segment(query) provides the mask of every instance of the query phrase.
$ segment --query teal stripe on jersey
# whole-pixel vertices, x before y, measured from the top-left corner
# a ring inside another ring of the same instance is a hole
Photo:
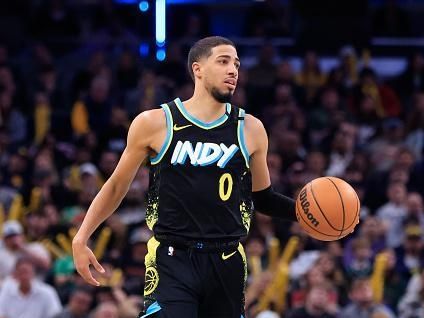
[[[165,112],[167,129],[167,135],[164,143],[160,151],[154,158],[150,158],[151,164],[155,164],[159,163],[161,159],[162,159],[168,148],[171,143],[173,135],[173,120],[171,112],[168,105],[166,104],[162,104],[161,106]]]
[[[246,146],[244,134],[244,127],[245,119],[241,120],[239,120],[237,133],[238,135],[238,139],[241,150],[241,151],[246,162],[246,167],[250,168],[249,167],[250,156],[248,150]],[[239,117],[245,117],[245,112],[244,110],[240,108],[239,111]]]
[[[228,103],[226,103],[226,113],[221,116],[221,117],[214,121],[209,123],[204,122],[196,118],[189,113],[185,108],[182,102],[179,98],[177,98],[174,100],[178,108],[181,113],[188,121],[201,128],[206,129],[211,129],[217,127],[222,124],[226,121],[231,111],[231,105]]]
[[[149,306],[146,312],[146,314],[139,318],[144,318],[149,316],[159,311],[160,309],[161,311],[161,308],[157,301],[155,302]]]

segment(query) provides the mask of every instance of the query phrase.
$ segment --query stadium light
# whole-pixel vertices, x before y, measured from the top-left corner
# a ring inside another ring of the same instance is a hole
[[[139,4],[139,8],[141,12],[146,12],[149,8],[149,2],[147,1],[141,1]]]
[[[156,0],[156,42],[158,45],[166,42],[166,0]]]
[[[140,56],[145,57],[149,55],[149,51],[150,49],[149,44],[145,43],[141,43],[139,47],[139,52]]]
[[[160,48],[158,49],[157,50],[156,55],[156,59],[159,61],[164,61],[166,57],[166,52],[164,48]]]

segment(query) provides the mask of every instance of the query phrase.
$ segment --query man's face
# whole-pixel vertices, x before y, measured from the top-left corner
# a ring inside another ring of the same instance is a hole
[[[309,292],[307,296],[307,300],[306,300],[311,308],[312,308],[316,311],[324,311],[326,304],[327,306],[328,300],[328,294],[327,292],[324,288],[316,287]]]
[[[69,305],[73,314],[77,315],[81,315],[81,316],[88,313],[92,301],[92,297],[89,293],[83,292],[76,292],[71,298]]]
[[[238,77],[238,71],[240,64],[236,49],[230,45],[220,45],[212,49],[212,54],[208,57],[200,60],[194,68],[199,70],[195,74],[200,77],[200,79],[208,92],[220,103],[230,102],[236,88]]]
[[[17,267],[14,274],[15,278],[22,284],[29,284],[34,277],[35,276],[34,267],[31,263],[24,262],[17,266]]]
[[[361,305],[366,305],[372,303],[373,299],[373,292],[371,286],[369,282],[364,282],[360,284],[351,292],[350,296],[352,298],[351,299]]]
[[[4,238],[4,242],[8,249],[15,251],[15,250],[19,250],[24,244],[24,239],[23,235],[19,234],[12,234],[14,235],[10,235]]]
[[[423,209],[423,201],[420,194],[418,193],[412,193],[408,195],[407,200],[407,205],[409,213],[414,214],[419,214]]]

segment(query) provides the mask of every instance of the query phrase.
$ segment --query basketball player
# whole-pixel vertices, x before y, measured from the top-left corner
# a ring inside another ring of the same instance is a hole
[[[135,118],[129,129],[126,147],[114,172],[93,201],[80,228],[73,241],[74,262],[79,273],[90,284],[99,285],[90,272],[90,263],[100,274],[104,271],[87,245],[87,241],[96,228],[118,207],[142,162],[148,158],[151,168],[146,222],[155,234],[148,243],[148,253],[145,259],[146,277],[144,293],[145,301],[145,311],[142,317],[215,318],[244,318],[244,287],[247,274],[245,254],[239,240],[248,233],[252,212],[252,201],[256,210],[266,214],[296,221],[294,200],[273,191],[266,162],[268,139],[262,123],[251,115],[246,115],[244,110],[229,103],[236,88],[240,63],[235,46],[230,40],[222,37],[207,37],[195,43],[188,54],[188,69],[195,83],[194,95],[184,102],[177,98],[158,109],[143,112]]]

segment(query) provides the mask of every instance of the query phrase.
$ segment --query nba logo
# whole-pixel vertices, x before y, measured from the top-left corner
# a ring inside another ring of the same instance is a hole
[[[174,248],[171,246],[169,246],[168,250],[168,254],[169,256],[173,256],[174,254]]]

